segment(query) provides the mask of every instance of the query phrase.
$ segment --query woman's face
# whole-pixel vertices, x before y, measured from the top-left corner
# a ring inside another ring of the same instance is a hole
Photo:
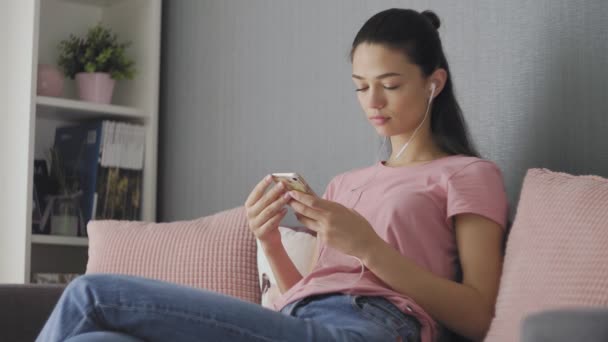
[[[361,43],[354,51],[352,64],[353,72],[353,80],[356,87],[358,100],[365,113],[368,120],[375,128],[378,134],[389,137],[394,135],[411,134],[420,124],[423,119],[430,94],[430,82],[423,76],[420,68],[416,65],[409,62],[407,58],[402,52],[390,49],[378,44]]]

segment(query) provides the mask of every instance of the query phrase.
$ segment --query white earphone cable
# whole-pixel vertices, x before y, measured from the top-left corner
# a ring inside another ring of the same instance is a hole
[[[416,129],[408,141],[401,149],[395,157],[394,159],[398,159],[400,155],[404,152],[409,145],[410,143],[416,135],[418,131],[423,125],[428,115],[433,96],[434,95],[435,87],[434,83],[433,82],[431,89],[431,95],[428,101],[426,110],[425,115],[422,121],[418,127]]]
[[[409,144],[416,135],[418,131],[425,121],[428,114],[435,90],[435,85],[436,84],[432,83],[431,88],[431,94],[428,101],[427,107],[424,118],[420,124],[416,129],[408,141],[401,149],[394,159],[396,159],[403,153]],[[348,256],[354,258],[358,261],[361,267],[361,270],[357,279],[353,282],[349,283],[346,287],[350,287],[355,284],[361,280],[364,274],[365,270],[365,266],[361,259],[355,256],[346,254]],[[380,169],[379,167],[378,170],[373,174],[371,178],[362,185],[350,190],[354,191],[368,184],[372,180],[373,180]],[[331,285],[323,283],[315,282],[311,284],[324,286],[326,287]],[[384,145],[385,141],[389,138],[384,139],[380,148]]]

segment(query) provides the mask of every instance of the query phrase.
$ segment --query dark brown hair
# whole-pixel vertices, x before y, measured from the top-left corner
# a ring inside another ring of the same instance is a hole
[[[438,30],[440,23],[438,16],[433,12],[428,10],[421,13],[410,9],[401,9],[393,8],[378,13],[367,20],[357,34],[353,42],[349,57],[352,64],[354,51],[361,43],[378,44],[403,52],[410,62],[419,66],[424,76],[428,78],[437,68],[444,68],[447,73],[447,80],[440,94],[436,96],[433,102],[431,114],[431,131],[434,140],[444,152],[452,155],[459,154],[480,157],[472,142],[460,107],[455,97],[449,67],[444,54]]]

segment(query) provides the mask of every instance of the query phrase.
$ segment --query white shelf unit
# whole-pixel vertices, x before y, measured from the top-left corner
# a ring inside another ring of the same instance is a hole
[[[136,108],[115,105],[97,104],[78,100],[43,96],[37,96],[36,100],[37,110],[37,117],[51,119],[55,118],[60,119],[77,121],[85,119],[98,119],[100,118],[118,120],[131,120],[145,122],[147,117],[145,113]]]
[[[95,119],[107,119],[141,124],[145,126],[145,150],[142,192],[141,220],[156,221],[157,144],[158,130],[158,99],[160,68],[161,0],[3,0],[0,10],[0,20],[11,27],[10,32],[0,32],[0,44],[7,47],[8,53],[0,58],[0,73],[7,75],[0,83],[0,109],[6,101],[6,125],[0,125],[0,151],[6,162],[0,170],[0,219],[7,225],[0,228],[0,283],[29,283],[35,272],[72,273],[83,273],[86,267],[88,246],[88,238],[32,234],[31,223],[34,159],[45,159],[46,152],[52,146],[56,127]],[[75,82],[66,77],[63,97],[46,97],[36,95],[37,64],[57,65],[58,43],[73,34],[84,36],[88,29],[98,23],[111,28],[118,36],[119,41],[132,41],[126,53],[135,60],[136,74],[133,80],[117,81],[111,105],[104,105],[82,101],[77,98]],[[22,140],[26,146],[18,145]]]
[[[32,244],[50,245],[67,246],[88,246],[88,238],[84,237],[60,236],[46,235],[36,234],[32,234],[31,239]]]

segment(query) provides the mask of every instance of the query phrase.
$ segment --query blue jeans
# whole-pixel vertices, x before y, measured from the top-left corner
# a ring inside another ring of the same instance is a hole
[[[255,304],[217,293],[153,280],[130,276],[97,274],[80,276],[69,284],[38,337],[37,341],[157,341],[229,341],[233,342],[250,341],[368,341],[398,341],[400,336],[403,341],[418,341],[420,326],[416,319],[403,313],[388,301],[380,297],[334,294],[313,296],[288,304],[280,313]]]

